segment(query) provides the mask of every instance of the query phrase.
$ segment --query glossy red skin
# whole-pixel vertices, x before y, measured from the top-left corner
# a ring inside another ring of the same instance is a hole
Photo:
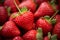
[[[55,17],[57,23],[60,22],[60,15],[58,13]]]
[[[5,0],[4,5],[5,6],[6,6],[10,7],[12,12],[16,12],[17,10],[16,6],[15,5],[13,0]],[[19,0],[16,0],[16,2],[19,6]]]
[[[39,18],[41,19],[38,19],[36,23],[36,27],[41,28],[42,28],[44,36],[45,34],[46,36],[48,32],[51,32],[52,28],[52,27],[51,23],[50,23],[43,18]]]
[[[32,1],[23,1],[19,6],[19,8],[26,7],[32,12],[35,12],[36,8],[36,4]]]
[[[35,0],[35,2],[39,5],[44,2],[47,2],[49,0]]]
[[[20,31],[19,30],[13,21],[8,21],[2,26],[1,35],[1,36],[9,38],[8,37],[12,38],[11,37],[19,36],[20,35]]]
[[[19,36],[17,36],[12,39],[14,40],[24,40]]]
[[[8,17],[8,14],[6,10],[3,6],[0,6],[0,24],[1,24],[5,23]]]
[[[53,34],[57,34],[57,36],[60,40],[60,22],[56,24],[53,30]]]
[[[28,11],[26,12],[25,12],[15,18],[14,21],[18,26],[26,30],[30,30],[34,28],[34,16],[32,12]]]
[[[52,7],[49,3],[45,2],[43,2],[39,7],[35,13],[34,15],[36,19],[37,18],[38,18],[46,15],[51,16],[54,14],[54,11]]]
[[[45,39],[43,40],[49,40],[48,36],[47,36],[43,38]]]
[[[32,30],[28,31],[25,35],[24,33],[23,38],[25,40],[36,40],[36,36],[37,32],[36,30]]]

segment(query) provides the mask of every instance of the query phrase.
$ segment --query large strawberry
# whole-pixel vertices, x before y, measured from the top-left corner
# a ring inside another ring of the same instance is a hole
[[[31,1],[26,0],[28,1],[23,1],[19,6],[19,8],[26,7],[27,7],[30,11],[35,12],[36,8],[36,3],[35,5],[34,1],[31,0]]]
[[[52,16],[54,14],[54,10],[51,5],[47,2],[45,2],[41,3],[41,4],[37,10],[34,15],[36,17],[34,18],[39,18],[39,17],[47,15]]]
[[[13,0],[5,0],[4,5],[5,6],[10,7],[12,12],[16,12],[17,10],[17,9],[15,5]],[[19,6],[19,0],[16,0],[16,2]]]
[[[24,40],[19,36],[17,36],[12,39],[14,40]]]
[[[19,30],[13,21],[7,21],[2,27],[1,32],[1,36],[6,37],[12,37],[19,36],[20,35],[20,31]]]
[[[60,22],[56,24],[53,30],[53,34],[57,34],[57,36],[60,40]]]
[[[17,25],[26,30],[29,30],[33,29],[34,25],[34,16],[32,12],[28,11],[27,10],[25,7],[20,10],[19,8],[20,13],[19,11],[17,14],[19,15],[15,16],[17,15],[14,16],[14,21]],[[15,2],[15,4],[16,4],[16,3]]]
[[[42,40],[43,39],[42,30],[43,29],[39,28],[38,31],[34,30],[31,30],[27,32],[27,33],[23,35],[23,39],[26,40]]]
[[[6,10],[3,6],[0,6],[0,25],[1,25],[6,22],[7,18],[8,18],[8,14]]]

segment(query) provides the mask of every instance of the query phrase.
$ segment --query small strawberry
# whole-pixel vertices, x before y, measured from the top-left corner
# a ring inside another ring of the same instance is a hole
[[[8,15],[7,10],[2,6],[0,6],[0,25],[1,25],[7,21]]]
[[[13,21],[7,21],[2,27],[1,32],[1,36],[6,37],[12,37],[19,36],[20,35],[20,31],[19,30]]]
[[[37,11],[36,11],[34,15],[36,17],[34,18],[38,18],[46,15],[52,16],[54,14],[54,10],[52,6],[47,2],[43,2],[39,7]]]
[[[19,12],[17,13],[18,15],[17,16],[15,15],[13,19],[14,22],[20,27],[26,30],[30,30],[34,28],[34,16],[32,12],[26,10],[28,9],[25,7],[20,10],[18,7]],[[17,7],[16,3],[15,1],[15,4]]]
[[[31,1],[26,0],[28,1],[23,1],[19,6],[19,8],[27,7],[31,12],[35,12],[36,8],[36,3],[35,5],[34,1],[30,0]]]
[[[15,5],[13,0],[5,0],[4,5],[5,6],[10,7],[12,12],[16,12],[17,10],[17,9]],[[16,2],[19,6],[19,0],[16,0]]]
[[[42,40],[43,39],[42,30],[40,27],[37,31],[35,30],[31,30],[27,32],[27,33],[23,35],[23,39],[26,40]]]
[[[42,28],[44,35],[45,35],[49,32],[51,32],[52,28],[52,24],[49,22],[44,18],[39,18],[36,23],[36,27]]]
[[[60,40],[60,22],[56,24],[53,30],[53,34],[57,34],[57,36]]]
[[[57,23],[60,22],[60,15],[58,13],[55,17]]]
[[[24,40],[19,36],[17,36],[12,39],[14,40]]]

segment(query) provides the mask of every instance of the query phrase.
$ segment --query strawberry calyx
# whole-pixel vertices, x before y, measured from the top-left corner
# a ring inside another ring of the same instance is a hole
[[[55,15],[60,11],[57,10],[53,15],[52,17],[48,16],[44,16],[44,18],[45,18],[47,22],[52,23],[54,25],[56,23],[56,19],[54,19]]]
[[[19,12],[15,14],[10,15],[13,17],[11,18],[17,18],[15,17],[19,16]]]
[[[14,3],[17,8],[19,12],[19,14],[21,14],[28,11],[27,7],[23,7],[20,9],[17,4],[15,0],[14,1]]]
[[[48,32],[48,36],[49,40],[51,39],[51,34],[52,33]]]
[[[36,37],[37,40],[43,40],[43,35],[42,28],[38,28],[37,32]]]
[[[21,13],[24,13],[28,11],[27,7],[22,7],[24,8],[21,8],[20,12],[21,10]]]
[[[51,36],[51,40],[57,40],[57,35],[55,34]]]
[[[50,34],[52,33],[48,32],[48,36],[49,40],[57,40],[57,35],[56,34],[52,35]]]

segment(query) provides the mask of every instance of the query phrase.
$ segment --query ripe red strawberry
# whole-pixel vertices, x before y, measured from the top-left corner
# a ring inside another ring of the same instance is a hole
[[[24,40],[19,36],[17,36],[12,39],[14,40]]]
[[[54,14],[54,10],[51,5],[47,2],[43,2],[39,7],[37,11],[36,11],[34,15],[36,17],[34,18],[39,18],[39,17],[47,15],[52,16]]]
[[[7,21],[2,27],[1,32],[1,36],[6,37],[12,37],[19,36],[20,35],[20,31],[19,30],[13,21]]]
[[[12,19],[15,19],[13,21],[20,27],[26,30],[30,30],[34,28],[35,24],[34,26],[34,16],[32,12],[26,10],[28,9],[25,7],[20,10],[18,7],[19,12],[18,13],[17,12],[18,16],[14,15],[16,16]],[[17,7],[16,1],[15,4]]]
[[[32,12],[28,11],[26,12],[25,12],[18,16],[14,19],[14,22],[16,22],[16,24],[20,26],[22,28],[26,30],[30,30],[34,28],[34,17]]]
[[[26,40],[42,40],[43,39],[42,36],[42,30],[40,28],[38,31],[34,30],[31,30],[27,32],[27,33],[23,35],[23,39]]]
[[[55,17],[57,23],[60,22],[60,15],[58,13]]]
[[[43,32],[44,36],[45,35],[49,32],[51,32],[52,28],[52,24],[49,22],[44,18],[39,18],[36,23],[36,27],[41,28],[42,28]]]
[[[7,18],[8,18],[8,14],[6,10],[3,6],[0,6],[0,25],[1,25],[6,22]]]
[[[60,40],[60,22],[56,24],[53,30],[53,34],[57,34],[57,36]]]
[[[36,4],[31,0],[31,1],[26,0],[28,1],[23,1],[19,6],[19,8],[26,7],[32,12],[35,12],[36,8]]]
[[[5,6],[10,7],[12,12],[16,12],[17,10],[17,9],[15,5],[13,0],[5,0],[4,5]],[[19,0],[16,0],[16,2],[19,6]]]

